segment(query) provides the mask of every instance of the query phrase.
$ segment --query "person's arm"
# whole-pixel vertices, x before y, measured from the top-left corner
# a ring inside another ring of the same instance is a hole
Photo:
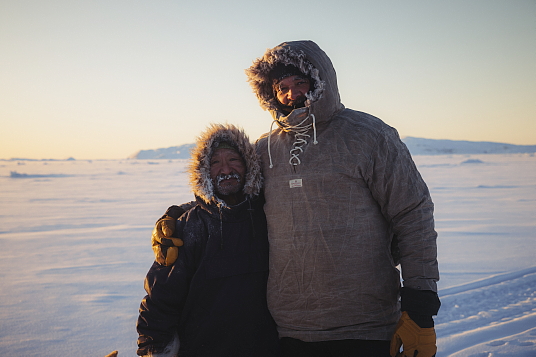
[[[384,216],[397,240],[399,258],[401,267],[404,286],[416,290],[429,290],[437,293],[437,282],[439,278],[436,241],[437,235],[434,225],[434,206],[427,186],[417,169],[407,148],[398,136],[396,130],[388,127],[375,138],[375,145],[370,154],[370,162],[366,170],[367,182],[373,196],[378,203]]]
[[[189,292],[189,284],[196,271],[194,254],[197,244],[196,239],[205,235],[200,232],[193,231],[191,226],[184,228],[187,224],[186,219],[177,220],[176,236],[182,239],[182,234],[187,228],[190,232],[189,239],[185,241],[177,260],[171,266],[164,266],[155,261],[147,274],[145,281],[145,289],[147,294],[141,302],[137,327],[139,335],[138,342],[138,355],[144,356],[150,353],[161,353],[165,350],[173,347],[177,343],[178,337],[176,337],[178,324]]]
[[[181,239],[174,236],[177,219],[196,205],[195,200],[178,206],[174,205],[169,207],[164,215],[157,221],[153,230],[151,240],[156,262],[164,266],[170,266],[175,262],[178,256],[179,247],[183,246],[183,242]]]
[[[137,322],[137,330],[139,334],[137,355],[146,356],[157,353],[163,352],[167,346],[173,339],[176,332],[176,326],[179,319],[179,308],[178,303],[177,290],[169,286],[168,279],[173,272],[173,267],[161,265],[155,262],[149,271],[145,280],[145,289],[147,293],[140,304],[138,321]]]
[[[436,350],[436,339],[432,315],[437,315],[440,305],[436,283],[439,278],[437,259],[436,233],[434,226],[433,211],[434,207],[427,187],[416,167],[407,148],[398,137],[395,129],[383,131],[378,137],[368,170],[369,176],[369,186],[396,238],[397,257],[400,261],[404,286],[401,290],[401,305],[402,315],[391,343],[391,355],[396,356],[401,345],[405,345],[403,355],[412,356],[416,350],[420,357],[432,357]]]

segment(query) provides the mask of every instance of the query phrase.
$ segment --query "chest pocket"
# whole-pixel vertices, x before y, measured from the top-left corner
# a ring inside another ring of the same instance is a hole
[[[255,249],[257,250],[246,252],[248,251],[231,254],[231,252],[223,250],[206,260],[206,275],[207,279],[214,279],[246,274],[268,271],[268,253],[267,249]]]

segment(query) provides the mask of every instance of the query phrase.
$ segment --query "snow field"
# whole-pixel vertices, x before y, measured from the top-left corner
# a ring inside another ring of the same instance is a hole
[[[184,160],[113,160],[109,161],[0,161],[0,274],[2,285],[0,293],[0,346],[6,355],[29,356],[103,356],[117,348],[120,357],[135,356],[136,338],[135,324],[139,303],[144,295],[143,279],[153,259],[150,236],[153,225],[169,205],[188,201],[192,198],[187,182]],[[431,191],[435,204],[441,278],[439,284],[442,307],[435,321],[438,340],[438,356],[536,356],[536,242],[536,156],[523,154],[497,155],[416,156],[415,160]]]

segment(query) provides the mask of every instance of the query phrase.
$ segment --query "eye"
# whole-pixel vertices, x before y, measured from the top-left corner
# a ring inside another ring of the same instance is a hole
[[[229,161],[232,162],[236,162],[240,163],[244,162],[242,160],[242,158],[236,157],[232,157],[234,158],[230,158]]]

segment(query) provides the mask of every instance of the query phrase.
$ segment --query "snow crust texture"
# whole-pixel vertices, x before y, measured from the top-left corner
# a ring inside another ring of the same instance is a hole
[[[135,328],[139,304],[144,294],[143,279],[153,260],[150,237],[153,224],[169,205],[186,202],[192,199],[185,171],[187,161],[180,159],[167,160],[55,161],[0,161],[0,321],[0,350],[7,356],[103,356],[117,349],[120,357],[135,356],[137,334]],[[461,357],[536,356],[536,180],[536,157],[532,154],[483,154],[479,155],[447,155],[413,156],[431,191],[435,209],[441,279],[438,285],[442,306],[435,320],[438,339],[438,357],[451,356]]]

